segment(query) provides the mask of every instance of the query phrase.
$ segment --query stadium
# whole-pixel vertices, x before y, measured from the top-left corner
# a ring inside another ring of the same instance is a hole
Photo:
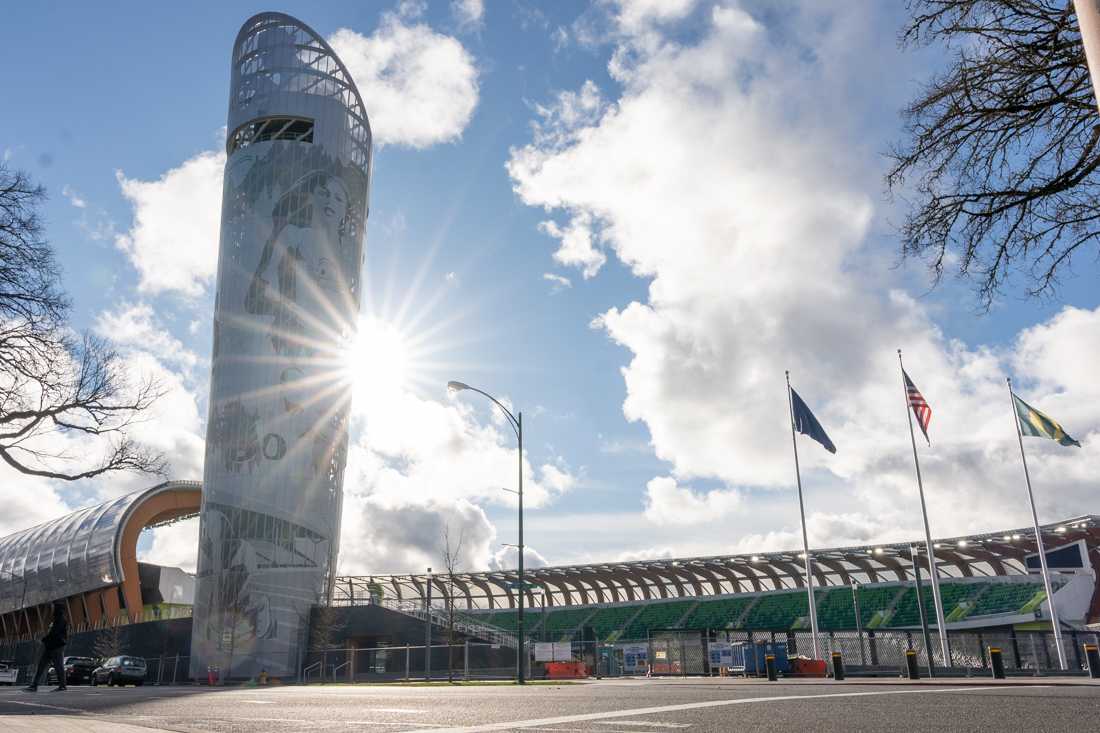
[[[497,648],[485,665],[505,676],[518,651],[519,591],[525,593],[524,637],[531,642],[574,642],[577,656],[592,655],[599,649],[612,656],[672,635],[696,645],[717,639],[782,641],[791,653],[808,651],[808,608],[801,553],[765,551],[751,554],[528,568],[521,587],[516,571],[464,572],[454,574],[339,576],[333,582],[330,605],[314,608],[307,655],[300,660],[300,671],[316,663],[318,650],[354,658],[360,651],[423,645],[427,626],[433,644],[474,644]],[[198,482],[167,482],[56,519],[0,539],[0,629],[8,656],[23,659],[48,624],[50,604],[62,600],[73,618],[74,648],[92,648],[105,631],[125,628],[131,654],[189,657],[195,577],[180,570],[137,561],[137,542],[143,530],[197,515],[202,487]],[[1041,579],[1033,529],[1017,528],[935,540],[934,548],[948,630],[953,637],[953,663],[982,665],[981,644],[997,639],[1014,648],[1016,666],[1051,666],[1050,616]],[[922,544],[905,542],[811,550],[820,631],[832,648],[857,649],[880,664],[894,664],[906,648],[923,649],[914,563],[922,569],[921,601],[930,627],[936,625]],[[1079,656],[1079,635],[1091,636],[1100,621],[1100,517],[1088,514],[1041,526],[1070,664]],[[359,665],[355,676],[401,676],[401,665],[418,667],[407,658]],[[269,552],[293,551],[292,545],[281,546],[274,527]],[[703,673],[703,666],[685,663],[679,671]]]

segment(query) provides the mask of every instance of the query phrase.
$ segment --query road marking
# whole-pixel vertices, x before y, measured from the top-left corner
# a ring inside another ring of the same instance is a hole
[[[414,723],[406,721],[380,721],[357,720],[353,721],[342,721],[349,725],[402,726],[410,726],[428,728],[433,728],[436,724],[432,724]],[[338,723],[341,721],[332,721]]]
[[[834,693],[746,698],[731,700],[720,700],[584,714],[456,727],[432,728],[429,733],[470,733],[525,728],[603,719],[640,716],[764,702],[776,702],[831,698],[843,698],[911,694],[927,694],[984,691],[1005,688],[998,686],[894,690],[866,692]]]
[[[564,728],[556,727],[550,728],[531,727],[524,729],[530,731],[544,731],[550,733],[591,733],[591,729],[569,728]],[[601,733],[636,733],[635,731],[614,729],[609,730],[605,729]]]
[[[422,709],[402,708],[372,708],[372,712],[381,712],[403,714],[423,714],[428,711]]]
[[[276,701],[268,700],[258,700],[252,699],[254,700],[241,700],[237,702],[253,704],[272,704]]]
[[[677,729],[690,727],[690,724],[678,723],[639,721],[625,721],[603,722],[597,721],[593,724],[600,725],[613,725],[626,726],[649,727],[672,729]]]
[[[73,708],[47,704],[15,700],[6,700],[5,703],[10,704],[22,705],[34,707],[39,707],[65,711],[70,712],[83,713],[87,711],[77,708]]]

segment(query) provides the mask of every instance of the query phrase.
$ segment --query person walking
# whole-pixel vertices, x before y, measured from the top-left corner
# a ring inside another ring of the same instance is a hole
[[[48,668],[52,663],[57,675],[58,685],[54,691],[63,691],[67,690],[63,659],[64,648],[67,642],[68,627],[65,603],[58,601],[53,604],[53,616],[51,625],[49,630],[42,640],[43,646],[38,662],[34,678],[29,686],[23,689],[28,692],[36,692],[39,682],[46,673]]]

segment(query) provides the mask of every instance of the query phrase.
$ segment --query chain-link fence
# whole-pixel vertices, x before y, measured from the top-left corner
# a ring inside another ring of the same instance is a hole
[[[922,633],[893,631],[843,632],[826,632],[819,634],[817,655],[815,655],[812,632],[806,631],[772,632],[731,631],[704,632],[683,630],[658,633],[647,639],[619,640],[613,643],[573,642],[574,656],[589,662],[589,668],[601,675],[681,675],[718,674],[709,662],[708,641],[775,645],[790,657],[830,659],[833,652],[841,652],[847,668],[853,672],[901,673],[906,667],[906,651],[915,650],[920,668],[928,669],[929,657]],[[937,669],[947,668],[953,674],[978,674],[989,668],[988,648],[1000,647],[1006,671],[1023,674],[1061,674],[1055,640],[1052,633],[1045,631],[1010,631],[949,633],[949,659],[945,660],[936,634],[930,635],[932,658]],[[1068,674],[1081,673],[1088,668],[1082,644],[1097,643],[1100,633],[1068,631],[1062,634]]]
[[[452,645],[440,644],[431,646],[427,655],[424,646],[394,646],[356,649],[334,648],[309,652],[302,666],[300,678],[302,682],[342,682],[509,679],[516,676],[517,650],[506,645],[472,642]]]
[[[142,681],[142,685],[172,685],[193,684],[188,674],[190,657],[182,655],[167,655],[162,657],[144,658],[146,666],[145,675]],[[17,665],[15,685],[29,685],[37,669],[37,663]],[[48,684],[57,684],[57,679],[52,666],[40,682]],[[70,679],[68,684],[91,684],[90,680],[78,682]],[[97,660],[97,667],[107,660]],[[139,659],[130,655],[120,655]],[[126,684],[135,684],[131,681]]]

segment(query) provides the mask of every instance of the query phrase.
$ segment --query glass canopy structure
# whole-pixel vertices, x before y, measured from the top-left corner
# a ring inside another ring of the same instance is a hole
[[[0,628],[5,636],[30,631],[40,621],[38,609],[56,601],[67,601],[73,623],[116,617],[124,610],[132,616],[140,611],[142,606],[136,558],[136,543],[142,529],[195,515],[199,507],[201,484],[189,481],[169,481],[58,518],[0,539]]]

